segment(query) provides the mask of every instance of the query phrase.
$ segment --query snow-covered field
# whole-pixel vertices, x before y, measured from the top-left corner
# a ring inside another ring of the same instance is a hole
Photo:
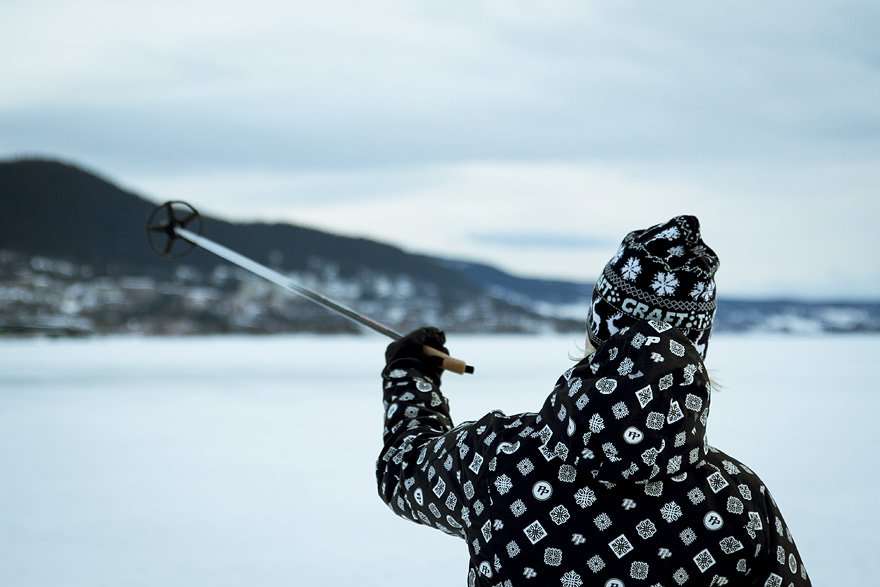
[[[395,518],[376,496],[373,468],[380,447],[381,419],[379,379],[384,341],[377,337],[318,337],[0,341],[0,585],[11,587],[182,586],[398,585],[427,587],[465,584],[467,549],[462,541]],[[770,486],[792,528],[815,585],[866,584],[880,575],[877,452],[880,397],[876,384],[880,337],[715,337],[708,364],[725,388],[714,396],[709,431],[711,442],[752,465]],[[477,366],[476,376],[446,375],[445,388],[457,420],[472,419],[495,407],[510,413],[537,409],[580,341],[574,337],[452,337],[451,349]]]

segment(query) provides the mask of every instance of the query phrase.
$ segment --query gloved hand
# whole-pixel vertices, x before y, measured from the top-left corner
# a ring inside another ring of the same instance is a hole
[[[406,362],[426,374],[439,381],[442,371],[442,358],[426,356],[422,348],[425,344],[449,355],[448,349],[444,346],[446,341],[445,332],[433,327],[422,327],[389,344],[385,352],[386,364],[389,368],[393,364],[406,368]]]

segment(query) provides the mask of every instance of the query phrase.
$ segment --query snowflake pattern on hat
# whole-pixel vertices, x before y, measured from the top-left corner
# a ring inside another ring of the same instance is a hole
[[[716,306],[714,276],[719,264],[717,255],[702,241],[698,219],[693,216],[677,216],[666,223],[629,233],[624,239],[618,251],[605,267],[594,287],[588,320],[588,338],[595,347],[624,327],[638,320],[662,321],[679,328],[696,346],[704,358]]]
[[[749,467],[707,444],[705,434],[711,394],[700,353],[682,332],[661,321],[639,321],[610,337],[598,350],[561,376],[539,412],[509,416],[493,411],[477,421],[452,426],[448,404],[434,382],[414,368],[383,370],[385,409],[385,446],[376,464],[380,497],[401,517],[465,539],[470,551],[468,582],[471,587],[557,586],[561,587],[661,585],[789,585],[801,587],[811,584],[790,532],[764,483]],[[656,233],[656,239],[674,243],[683,233],[665,229]]]

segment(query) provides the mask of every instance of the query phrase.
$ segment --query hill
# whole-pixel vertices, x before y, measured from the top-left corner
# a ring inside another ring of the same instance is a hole
[[[27,159],[0,162],[0,245],[4,266],[1,276],[7,287],[0,320],[10,329],[59,321],[58,308],[80,308],[66,314],[79,319],[87,309],[90,318],[73,322],[102,331],[116,331],[132,319],[145,331],[164,330],[191,332],[262,331],[349,331],[350,326],[318,310],[283,300],[243,272],[235,271],[207,252],[197,249],[182,260],[169,261],[156,255],[147,244],[143,228],[156,203],[72,164],[49,160]],[[409,253],[397,247],[367,239],[347,237],[292,224],[236,223],[203,215],[204,235],[350,302],[368,306],[393,323],[408,326],[430,318],[460,330],[522,330],[572,328],[565,319],[544,316],[490,293],[485,282],[441,259]],[[209,308],[173,300],[195,296],[194,290],[214,301],[237,301],[218,315]],[[116,311],[92,302],[108,289],[115,289],[124,311]],[[510,284],[520,279],[497,271]],[[267,303],[267,311],[257,311],[255,303]],[[295,317],[283,306],[294,306]],[[132,301],[147,296],[150,303]],[[46,281],[47,287],[32,286]]]
[[[0,160],[0,332],[10,334],[45,332],[63,334],[137,332],[141,333],[308,332],[354,332],[353,325],[301,300],[292,299],[278,289],[197,249],[182,259],[169,260],[156,255],[146,243],[144,224],[157,203],[76,165],[47,159]],[[413,253],[375,240],[348,237],[293,224],[239,223],[203,215],[204,234],[402,330],[428,322],[455,332],[581,332],[592,284],[560,280],[523,278],[484,264]],[[720,300],[717,318],[718,330],[769,330],[783,332],[841,332],[880,331],[880,303],[806,302],[787,300]]]

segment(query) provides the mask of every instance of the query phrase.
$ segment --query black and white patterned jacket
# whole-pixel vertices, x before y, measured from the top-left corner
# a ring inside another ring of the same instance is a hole
[[[509,416],[497,411],[453,427],[447,400],[415,360],[403,360],[383,370],[385,415],[384,447],[376,465],[380,497],[400,516],[466,539],[470,553],[469,585],[533,587],[725,585],[798,586],[811,585],[790,532],[766,486],[750,468],[705,442],[711,388],[699,353],[682,333],[664,323],[642,322],[611,337],[600,349],[564,373],[539,412]]]

